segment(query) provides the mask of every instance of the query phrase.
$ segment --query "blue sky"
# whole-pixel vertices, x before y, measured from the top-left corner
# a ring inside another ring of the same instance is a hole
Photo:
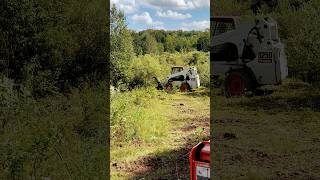
[[[148,29],[180,30],[204,30],[210,26],[209,20],[210,14],[210,4],[209,0],[111,0],[111,4],[115,4],[120,9],[125,12],[127,18],[128,28],[138,31]]]

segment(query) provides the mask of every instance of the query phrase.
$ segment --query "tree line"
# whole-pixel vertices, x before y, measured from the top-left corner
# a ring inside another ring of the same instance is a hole
[[[106,6],[104,2],[86,0],[82,1],[70,0],[66,1],[60,0],[46,1],[30,0],[26,1],[14,0],[4,0],[0,2],[0,69],[1,75],[13,80],[17,84],[21,85],[31,91],[34,97],[41,97],[54,94],[58,92],[68,92],[72,87],[76,87],[85,82],[97,82],[106,79],[107,74],[108,32]]]
[[[209,30],[203,31],[185,31],[179,30],[175,31],[155,30],[150,29],[138,32],[132,30],[128,28],[125,14],[114,5],[113,5],[110,12],[110,55],[111,85],[118,87],[120,86],[125,87],[129,87],[133,80],[130,78],[130,74],[135,74],[138,72],[133,72],[135,68],[131,69],[133,61],[136,57],[147,55],[159,55],[166,53],[182,53],[196,51],[209,52],[210,41]],[[134,82],[143,81],[140,79],[136,79],[135,77]],[[154,69],[154,67],[149,67],[146,69]],[[149,56],[145,59],[151,58]],[[153,59],[156,61],[157,57]],[[145,66],[140,68],[146,68]]]
[[[210,44],[209,29],[205,31],[186,31],[178,30],[174,31],[156,30],[148,29],[150,30],[146,30],[138,32],[132,32],[134,48],[134,50],[137,55],[152,54],[160,54],[164,52],[174,53],[175,52],[189,52],[194,50],[208,52]]]

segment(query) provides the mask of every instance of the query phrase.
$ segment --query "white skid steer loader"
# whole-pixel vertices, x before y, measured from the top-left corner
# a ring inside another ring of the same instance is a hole
[[[239,17],[211,17],[211,42],[210,61],[213,79],[224,78],[226,97],[233,96],[245,95],[247,91],[254,92],[257,87],[265,85],[274,85],[281,84],[282,80],[286,78],[288,74],[287,61],[283,45],[278,35],[278,27],[276,22],[270,17],[251,19],[242,19]]]
[[[158,85],[156,89],[161,90],[163,89],[169,92],[172,91],[174,86],[179,87],[180,91],[182,92],[191,91],[194,89],[198,88],[200,85],[200,80],[198,72],[196,67],[187,67],[179,66],[175,66],[171,68],[171,74],[167,76],[166,81],[167,82],[162,85],[159,79],[155,77],[153,78],[157,81]]]

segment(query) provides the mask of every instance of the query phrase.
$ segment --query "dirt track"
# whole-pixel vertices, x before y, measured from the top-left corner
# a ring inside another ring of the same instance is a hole
[[[193,93],[172,95],[172,98],[164,102],[163,105],[172,110],[169,112],[164,112],[163,116],[168,116],[172,127],[170,132],[169,132],[171,139],[169,143],[171,147],[165,151],[157,152],[143,156],[132,162],[122,162],[111,165],[114,170],[128,174],[134,179],[189,179],[189,167],[188,158],[189,152],[193,146],[203,139],[209,139],[210,122],[209,115],[209,100],[208,93],[203,94],[194,92]],[[144,148],[143,146],[138,148]]]

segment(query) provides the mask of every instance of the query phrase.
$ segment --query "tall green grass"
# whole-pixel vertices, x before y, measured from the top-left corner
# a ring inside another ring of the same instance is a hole
[[[0,90],[2,99],[0,121],[1,119],[0,140],[0,179],[41,179],[45,178],[56,179],[104,179],[107,175],[106,171],[107,165],[105,161],[106,157],[107,128],[106,119],[107,115],[106,110],[106,89],[104,84],[99,87],[93,88],[86,86],[80,89],[74,89],[70,95],[58,95],[37,100],[30,97],[24,92],[18,93],[9,86]],[[0,84],[5,86],[5,82]]]
[[[129,92],[119,93],[116,92],[111,95],[111,136],[112,144],[123,143],[129,144],[134,142],[139,143],[149,143],[156,142],[162,139],[167,136],[169,125],[168,119],[165,117],[160,115],[165,109],[161,108],[158,103],[161,103],[161,99],[167,98],[165,93],[159,92],[154,88],[141,88]]]

